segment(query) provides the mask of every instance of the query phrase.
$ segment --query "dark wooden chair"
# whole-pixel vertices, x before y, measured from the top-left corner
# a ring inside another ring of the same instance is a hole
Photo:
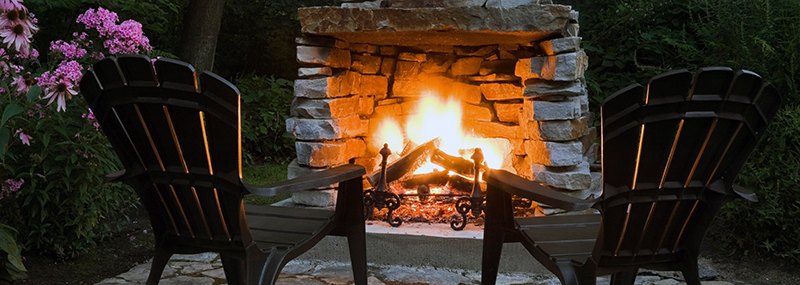
[[[682,272],[688,284],[700,284],[697,262],[701,241],[716,211],[728,200],[741,197],[755,202],[756,194],[733,184],[735,178],[778,110],[781,100],[775,89],[756,74],[748,71],[734,71],[728,68],[703,68],[694,76],[686,70],[675,71],[653,77],[646,88],[634,84],[608,97],[601,106],[603,191],[597,200],[580,200],[554,191],[541,185],[501,170],[489,170],[485,176],[488,186],[483,258],[483,284],[495,284],[503,242],[520,242],[537,260],[558,277],[563,284],[595,284],[596,276],[611,274],[612,284],[633,284],[639,268]],[[600,214],[569,215],[526,218],[514,218],[512,211],[512,194],[566,210],[598,209]]]
[[[240,95],[235,86],[213,73],[203,72],[197,81],[193,66],[176,60],[160,59],[152,63],[146,56],[107,57],[85,73],[80,85],[81,90],[122,163],[125,169],[106,177],[110,181],[121,181],[130,185],[136,190],[151,219],[155,241],[155,255],[147,284],[157,284],[171,254],[187,254],[219,251],[229,284],[274,284],[280,271],[287,262],[311,248],[327,234],[347,236],[356,284],[366,284],[366,259],[365,230],[362,199],[362,178],[366,169],[356,165],[345,165],[272,185],[254,186],[241,181]],[[242,197],[247,193],[269,196],[337,184],[339,189],[335,211],[248,205],[243,204]]]

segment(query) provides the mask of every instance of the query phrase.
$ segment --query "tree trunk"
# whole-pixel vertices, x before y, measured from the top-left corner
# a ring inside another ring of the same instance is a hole
[[[183,60],[193,65],[198,73],[207,70],[212,70],[214,63],[216,45],[219,33],[225,0],[190,0],[184,16],[184,24],[178,56]]]

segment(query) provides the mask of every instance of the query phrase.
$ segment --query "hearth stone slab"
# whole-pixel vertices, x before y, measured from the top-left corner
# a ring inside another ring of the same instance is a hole
[[[436,8],[398,8],[368,9],[341,7],[316,7],[300,8],[298,11],[303,33],[332,36],[353,43],[368,43],[382,45],[410,46],[427,44],[454,45],[520,44],[560,37],[569,23],[577,21],[578,13],[572,10],[570,6],[558,5],[524,5],[508,9],[496,7],[469,6]]]

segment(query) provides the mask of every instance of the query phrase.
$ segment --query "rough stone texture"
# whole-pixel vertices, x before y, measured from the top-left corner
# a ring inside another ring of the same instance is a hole
[[[455,76],[469,75],[473,75],[478,74],[480,70],[480,66],[483,59],[479,57],[464,57],[456,60],[452,65],[450,71],[450,75]]]
[[[507,9],[512,8],[523,5],[538,4],[536,0],[489,0],[485,3],[486,7],[498,8],[502,8]]]
[[[423,91],[423,87],[418,80],[403,80],[395,79],[392,85],[392,92],[391,92],[393,96],[406,97],[417,97],[421,96]]]
[[[491,110],[487,107],[483,106],[468,104],[462,104],[462,118],[468,118],[472,120],[485,121],[491,121],[493,117]]]
[[[370,95],[380,97],[385,97],[388,91],[388,78],[384,76],[378,75],[362,75],[360,82],[360,90],[359,94],[364,95]]]
[[[298,140],[332,140],[365,135],[368,129],[368,120],[360,120],[359,116],[354,114],[353,116],[325,120],[321,119],[289,118],[286,122],[287,132],[291,134]]]
[[[383,4],[383,8],[405,8],[428,7],[448,7],[471,6],[482,6],[487,0],[394,0],[390,1],[380,0],[373,0],[369,1],[365,0],[344,0],[342,6],[343,7],[358,7],[367,9],[377,3],[378,7]]]
[[[192,254],[177,254],[173,255],[170,259],[172,261],[179,261],[200,262],[210,262],[216,259],[220,255],[215,252],[204,252],[206,253]]]
[[[307,46],[299,45],[297,48],[297,61],[304,65],[322,65],[329,66],[333,68],[350,68],[351,60],[350,52],[346,50],[336,48],[312,46]]]
[[[481,103],[482,97],[482,93],[479,87],[475,85],[461,82],[453,82],[450,86],[450,88],[454,94],[459,94],[460,98],[465,102],[473,104],[477,104]]]
[[[430,53],[453,53],[453,51],[454,47],[449,45],[435,44],[427,44],[423,45],[416,45],[412,47],[411,48],[412,51],[426,53],[428,57],[429,55],[430,57]]]
[[[398,60],[394,74],[395,78],[398,79],[407,80],[416,79],[420,72],[422,64],[417,61],[406,61]]]
[[[381,117],[381,118],[402,116],[410,114],[418,110],[419,105],[417,101],[398,101],[394,103],[388,104],[382,104],[386,101],[381,101],[374,109],[375,117]]]
[[[168,285],[210,285],[214,284],[215,280],[211,278],[205,277],[178,276],[173,278],[161,279],[159,284]]]
[[[567,166],[575,166],[583,162],[582,148],[582,144],[576,141],[570,142],[553,142],[533,140],[528,140],[525,144],[526,150],[533,164],[539,164],[547,166],[554,166],[558,167]]]
[[[443,73],[447,71],[456,59],[455,55],[449,54],[432,53],[428,55],[426,61],[422,63],[422,71],[428,73]]]
[[[499,102],[495,102],[494,107],[499,121],[503,122],[519,124],[520,119],[523,107],[523,103],[513,103]]]
[[[331,76],[333,73],[331,68],[326,66],[327,67],[302,67],[298,69],[298,77],[301,78],[307,78],[323,76]]]
[[[466,132],[471,133],[479,137],[492,138],[522,138],[524,137],[523,133],[518,125],[513,125],[497,122],[488,122],[482,121],[464,120],[463,128]]]
[[[357,54],[352,56],[353,61],[352,64],[351,69],[357,72],[364,74],[377,74],[380,70],[382,61],[380,57],[366,54],[364,55],[359,55]]]
[[[523,98],[523,87],[517,85],[512,83],[484,83],[480,85],[480,89],[482,93],[487,100],[500,100],[519,99]]]
[[[296,204],[318,207],[325,207],[333,205],[335,201],[336,197],[336,190],[310,190],[308,191],[304,191],[294,192],[292,195],[292,201]]]
[[[581,117],[581,118],[570,120],[535,121],[528,122],[528,130],[531,138],[550,141],[568,141],[575,140],[584,136],[587,128],[587,117]],[[584,152],[582,143],[582,153]]]
[[[146,263],[142,264],[139,264],[129,271],[118,275],[117,276],[127,281],[141,283],[145,283],[148,277],[152,263]],[[166,266],[161,274],[161,278],[167,278],[172,277],[176,275],[176,270],[170,266]]]
[[[523,83],[524,82],[529,79],[539,78],[539,72],[534,72],[531,67],[532,63],[532,58],[528,57],[523,58],[519,58],[515,65],[514,75],[522,79]]]
[[[381,65],[380,74],[387,76],[393,75],[395,71],[396,67],[397,59],[393,58],[384,57],[382,60]]]
[[[371,115],[374,111],[374,106],[376,98],[376,96],[372,96],[363,95],[359,96],[358,95],[359,101],[359,105],[358,114],[360,115],[367,116]]]
[[[539,78],[557,81],[574,81],[583,78],[583,74],[588,66],[588,57],[582,49],[576,52],[542,57],[537,57],[531,58],[530,66],[531,68],[530,72],[539,76]]]
[[[565,171],[555,170],[553,168],[538,164],[534,164],[532,167],[532,173],[534,180],[541,182],[554,187],[571,190],[586,190],[591,188],[592,184],[592,177],[589,168],[589,164],[586,162],[581,162],[580,164]]]
[[[551,40],[541,42],[540,45],[547,55],[553,55],[570,52],[575,52],[580,48],[581,38],[579,37],[567,37],[563,38],[559,38]]]
[[[347,42],[328,37],[313,36],[311,37],[296,37],[295,41],[298,45],[315,46],[334,47],[338,48],[343,49],[347,48],[349,44]]]
[[[484,57],[497,50],[497,45],[488,45],[484,46],[456,46],[454,49],[455,53],[459,56]]]
[[[423,62],[427,60],[427,55],[424,53],[401,52],[398,56],[398,59],[402,61]]]
[[[513,166],[517,175],[523,177],[527,179],[532,179],[532,170],[531,172],[532,167],[530,159],[527,155],[515,155],[514,157]]]
[[[576,101],[569,100],[565,101],[559,101],[555,102],[545,101],[526,101],[524,106],[526,114],[526,116],[533,114],[527,118],[531,118],[537,120],[567,120],[579,118],[581,115],[581,109],[580,102]]]
[[[301,165],[307,165],[313,167],[328,167],[338,165],[346,164],[349,159],[365,155],[366,146],[363,140],[358,138],[342,141],[326,142],[310,142],[296,141],[297,162]]]
[[[524,97],[537,97],[559,95],[569,96],[584,95],[587,93],[585,85],[579,80],[568,82],[558,82],[546,80],[539,80],[533,79],[525,82],[526,86],[524,92]]]
[[[585,130],[584,135],[580,138],[580,140],[582,144],[582,151],[585,153],[595,144],[597,143],[598,134],[597,129],[596,127],[592,127]]]
[[[359,108],[359,97],[355,96],[347,97],[328,99],[312,99],[297,97],[293,100],[292,104],[291,115],[295,117],[323,119],[337,118],[349,116],[357,112]]]
[[[353,43],[349,45],[348,49],[353,52],[358,53],[365,53],[374,54],[378,52],[378,46],[369,44],[361,43]]]
[[[294,93],[295,97],[301,97],[319,99],[337,97],[341,97],[353,94],[353,91],[357,90],[360,83],[361,74],[354,72],[342,72],[334,76],[311,79],[299,79],[295,80],[294,89]]]
[[[424,44],[465,45],[514,44],[528,43],[562,34],[568,23],[576,18],[570,6],[558,5],[525,5],[507,9],[497,7],[465,6],[459,7],[401,9],[368,9],[337,7],[316,7],[300,8],[298,12],[303,34],[329,35],[350,42],[407,46]]]

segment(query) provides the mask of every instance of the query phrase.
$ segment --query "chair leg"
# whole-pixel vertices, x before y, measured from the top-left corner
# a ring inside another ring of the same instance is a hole
[[[482,275],[481,284],[495,284],[496,282],[503,245],[504,237],[501,229],[497,229],[497,231],[485,231],[484,234],[482,260]]]
[[[247,266],[248,282],[247,284],[252,284],[273,285],[277,280],[283,265],[283,261],[288,253],[287,249],[275,249],[265,258],[258,258],[259,261],[249,258]]]
[[[246,281],[247,275],[246,268],[246,264],[244,258],[238,257],[234,257],[233,254],[227,253],[229,254],[221,254],[221,258],[228,285],[242,285],[247,284]]]
[[[360,226],[361,230],[357,229],[359,226],[348,226],[346,233],[349,248],[351,263],[354,279],[354,283],[357,285],[367,285],[367,279],[366,242],[365,237],[364,222],[357,221]],[[350,229],[355,227],[356,229]]]
[[[638,268],[634,268],[632,269],[618,272],[611,275],[611,284],[618,285],[634,285],[638,271]]]
[[[685,262],[682,270],[681,270],[685,280],[686,280],[687,285],[699,285],[701,284],[699,275],[699,271],[697,262],[697,258],[691,258]]]
[[[147,281],[147,285],[155,285],[159,283],[162,274],[164,269],[172,255],[170,252],[156,248],[150,272]]]

